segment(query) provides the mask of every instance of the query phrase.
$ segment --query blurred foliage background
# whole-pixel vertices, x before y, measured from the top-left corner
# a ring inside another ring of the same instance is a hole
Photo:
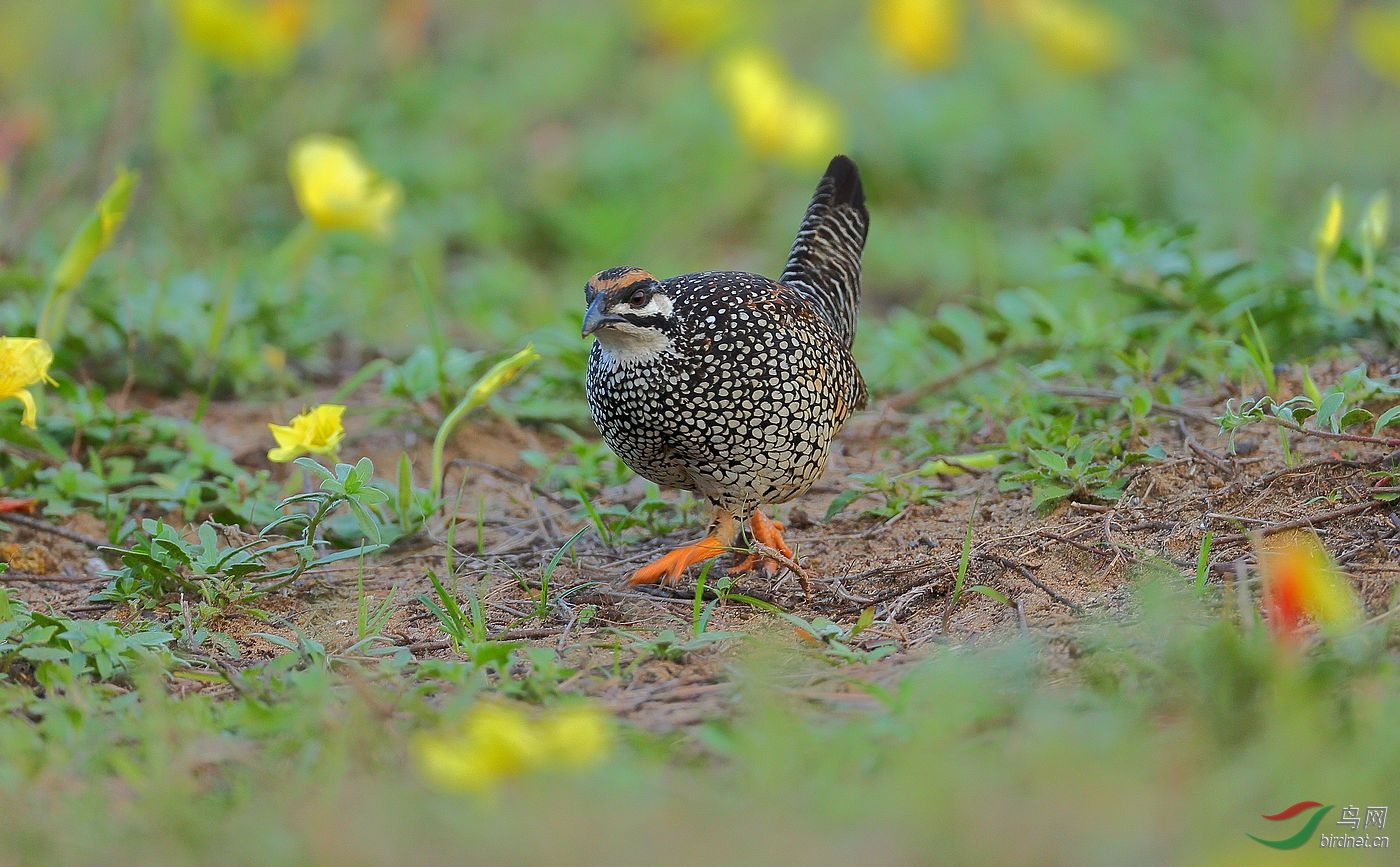
[[[187,365],[159,339],[247,343],[224,354],[255,371],[341,331],[386,353],[422,343],[427,327],[410,272],[422,266],[453,339],[498,349],[523,331],[577,315],[582,282],[596,270],[628,262],[665,274],[725,266],[776,274],[816,175],[832,151],[852,153],[865,173],[875,216],[865,272],[872,305],[930,311],[943,299],[1046,281],[1065,258],[1054,251],[1056,234],[1107,211],[1197,225],[1206,242],[1277,255],[1307,247],[1321,192],[1335,181],[1359,193],[1387,186],[1400,133],[1400,6],[1378,2],[1243,0],[896,0],[804,3],[656,0],[585,4],[556,0],[494,4],[420,0],[153,0],[141,2],[8,0],[0,10],[0,324],[12,335],[33,324],[45,273],[86,211],[122,165],[143,178],[117,248],[98,263],[75,339],[95,340],[104,319],[114,332],[150,337],[150,364]],[[356,143],[367,163],[402,186],[403,202],[388,240],[340,232],[297,280],[269,279],[252,264],[272,256],[301,220],[286,172],[291,145],[306,134],[335,134]],[[88,344],[84,358],[96,365],[104,347]]]
[[[430,431],[496,354],[533,339],[543,357],[509,392],[516,417],[586,423],[580,391],[582,284],[596,270],[631,263],[663,275],[717,267],[778,273],[817,175],[833,152],[853,154],[865,175],[874,221],[865,267],[868,307],[856,354],[885,406],[938,405],[889,438],[900,474],[860,482],[895,517],[952,492],[917,480],[964,451],[1000,463],[1005,492],[1029,485],[1037,503],[1120,496],[1125,467],[1144,458],[1149,414],[1202,382],[1238,381],[1221,422],[1229,433],[1269,419],[1331,428],[1396,422],[1394,377],[1303,368],[1301,397],[1274,362],[1365,340],[1400,345],[1400,265],[1387,241],[1400,82],[1400,3],[1377,0],[818,0],[803,4],[701,0],[454,2],[447,0],[5,0],[0,5],[0,336],[51,330],[56,386],[32,434],[14,404],[0,422],[7,487],[39,497],[48,517],[99,514],[125,563],[99,598],[147,606],[126,624],[53,617],[0,591],[0,676],[33,659],[72,674],[61,690],[0,682],[0,806],[7,844],[26,862],[111,862],[113,840],[133,851],[259,851],[258,863],[402,859],[406,840],[427,853],[539,851],[537,859],[697,853],[710,861],[919,861],[1252,863],[1263,812],[1309,796],[1390,805],[1397,775],[1394,585],[1370,581],[1371,627],[1296,654],[1256,626],[1245,584],[1209,584],[1211,534],[1205,534],[1189,599],[1174,566],[1134,581],[1132,617],[1053,628],[988,648],[943,647],[883,682],[799,680],[864,657],[834,639],[812,660],[754,657],[731,670],[743,702],[694,734],[625,732],[626,743],[588,777],[528,776],[498,799],[438,794],[413,775],[409,734],[453,721],[489,694],[552,702],[579,678],[553,650],[488,637],[483,615],[437,618],[464,660],[369,654],[396,605],[359,587],[353,645],[270,636],[286,654],[214,675],[165,655],[214,647],[223,619],[259,596],[206,522],[196,544],[146,514],[263,522],[279,510],[266,470],[248,471],[194,424],[103,400],[116,387],[301,399],[305,383],[355,387],[379,372],[389,407],[357,409]],[[523,454],[546,485],[587,505],[626,473],[601,446],[564,429],[561,455]],[[690,648],[669,629],[652,638],[618,631],[610,677],[654,659],[669,667]],[[421,528],[441,492],[415,490],[408,456],[400,460],[396,533]],[[156,559],[155,539],[201,569],[198,615],[160,613],[186,569]],[[1080,377],[1123,390],[1122,399],[1088,407],[1032,384]],[[166,690],[175,680],[228,684],[238,694]],[[619,504],[618,526],[656,529]],[[693,641],[716,641],[705,629],[697,593]],[[1390,469],[1372,495],[1396,495]]]

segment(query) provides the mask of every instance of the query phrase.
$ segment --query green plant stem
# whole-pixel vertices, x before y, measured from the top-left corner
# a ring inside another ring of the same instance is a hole
[[[321,523],[332,510],[345,498],[334,496],[325,499],[314,513],[309,516],[302,535],[302,547],[314,546],[316,537]],[[297,580],[307,569],[314,558],[305,558],[298,552],[298,562],[286,578],[266,587],[263,592],[271,592],[289,585]]]
[[[312,256],[320,245],[323,234],[320,229],[304,218],[287,236],[271,255],[270,259],[276,276],[284,277],[288,287],[299,286],[302,282],[308,265]]]
[[[413,281],[427,322],[434,359],[434,370],[440,406],[446,407],[450,401],[445,368],[447,349],[446,341],[436,315],[432,294],[422,267],[420,263],[414,262],[412,269]]]
[[[1279,431],[1282,453],[1286,467],[1290,468],[1294,467],[1295,463],[1288,436],[1288,430],[1280,426]]]
[[[530,344],[523,349],[498,363],[479,379],[446,417],[439,427],[432,446],[430,500],[434,510],[439,509],[444,467],[444,453],[447,440],[456,427],[470,412],[483,404],[518,372],[539,357]]]
[[[1329,257],[1318,255],[1315,260],[1314,283],[1316,294],[1321,305],[1325,308],[1330,308],[1332,300],[1327,278],[1327,269],[1329,262]]]

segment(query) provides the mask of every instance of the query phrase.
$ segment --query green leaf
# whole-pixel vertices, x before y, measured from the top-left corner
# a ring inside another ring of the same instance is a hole
[[[945,346],[958,355],[962,355],[964,350],[964,344],[957,331],[945,323],[938,320],[931,320],[927,326],[929,335],[933,340]]]
[[[851,629],[849,636],[852,640],[856,637],[873,623],[875,612],[874,605],[863,608],[856,622]]]
[[[27,660],[37,662],[44,661],[61,662],[68,661],[72,655],[72,651],[67,649],[44,646],[28,646],[20,649],[19,656]]]
[[[1369,411],[1360,407],[1353,407],[1345,412],[1338,421],[1339,432],[1359,424],[1363,424],[1371,420],[1375,416]]]
[[[413,486],[412,467],[407,451],[401,453],[398,468],[396,507],[400,521],[406,525],[409,517],[409,511],[413,501],[412,490]]]
[[[1338,391],[1334,391],[1327,394],[1317,408],[1317,414],[1321,420],[1330,421],[1344,403],[1346,395]]]
[[[293,464],[303,469],[324,480],[336,480],[336,475],[314,459],[306,456],[295,458]]]
[[[1034,483],[1032,487],[1033,503],[1034,508],[1038,510],[1045,509],[1051,506],[1070,495],[1074,489],[1070,486],[1052,482],[1043,481]]]
[[[1031,448],[1029,453],[1038,463],[1060,476],[1070,476],[1070,470],[1067,460],[1064,456],[1044,449]]]
[[[1148,389],[1139,387],[1128,396],[1128,406],[1131,413],[1136,417],[1141,418],[1146,416],[1150,411],[1155,403]]]
[[[1010,599],[1005,593],[985,585],[977,585],[967,588],[969,592],[978,593],[994,601],[1007,606],[1014,607]]]
[[[366,486],[359,490],[356,496],[357,500],[366,505],[377,505],[387,502],[390,498],[389,494],[379,488]]]
[[[843,491],[834,498],[828,507],[825,514],[825,520],[830,520],[848,507],[855,501],[867,493],[864,489],[848,489]]]
[[[360,546],[332,553],[316,559],[309,568],[315,568],[346,560],[370,555],[385,550],[388,546],[384,544],[377,543]]]
[[[1400,418],[1400,405],[1396,405],[1382,413],[1376,420],[1373,430],[1373,435],[1379,435],[1381,429],[1391,424],[1398,418]]]

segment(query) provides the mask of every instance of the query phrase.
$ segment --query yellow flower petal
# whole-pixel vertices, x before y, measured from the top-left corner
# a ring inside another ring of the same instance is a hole
[[[1343,214],[1342,192],[1339,186],[1334,185],[1328,190],[1324,204],[1324,213],[1314,237],[1315,248],[1319,256],[1330,258],[1336,251],[1341,241]]]
[[[713,46],[740,28],[742,5],[735,0],[637,0],[636,5],[639,18],[662,49],[688,54],[697,54]]]
[[[947,68],[956,59],[962,36],[962,12],[960,0],[877,0],[872,9],[872,20],[877,37],[889,54],[911,71],[923,72]]]
[[[310,411],[297,415],[286,425],[268,424],[269,429],[279,446],[267,452],[269,460],[276,462],[289,462],[304,453],[334,455],[345,436],[342,419],[346,406],[323,404]]]
[[[36,428],[37,422],[37,406],[31,393],[26,389],[21,389],[13,394],[23,405],[22,425],[31,429]]]
[[[590,706],[580,706],[560,709],[540,722],[540,734],[546,756],[551,760],[567,767],[580,768],[595,764],[607,753],[611,740],[611,728],[609,720],[602,712]]]
[[[454,790],[487,790],[502,779],[501,775],[482,761],[480,756],[472,751],[459,733],[446,736],[424,734],[413,743],[414,754],[420,770],[429,783],[443,789]]]
[[[838,150],[839,118],[833,103],[821,93],[791,80],[776,56],[765,50],[751,47],[736,50],[725,56],[716,68],[716,80],[721,93],[729,104],[741,140],[758,155],[780,157],[801,166],[822,163]]]
[[[579,769],[596,763],[607,753],[612,740],[610,719],[596,708],[581,705],[551,712],[535,720],[515,706],[491,702],[477,705],[459,725],[417,737],[413,745],[413,755],[421,773],[429,783],[445,789],[482,791],[490,789],[502,781],[536,770]]]
[[[1358,57],[1371,73],[1396,85],[1400,85],[1400,9],[1392,6],[1366,5],[1357,8],[1352,19],[1354,48]]]
[[[298,204],[309,221],[321,229],[357,231],[381,237],[387,236],[392,229],[392,219],[402,200],[402,190],[396,183],[379,177],[363,162],[353,144],[343,139],[321,135],[312,135],[299,140],[293,147],[289,162],[289,174]]]
[[[0,399],[17,398],[24,407],[22,424],[31,428],[37,427],[37,408],[29,387],[45,382],[54,384],[47,372],[54,357],[48,342],[35,338],[0,337]]]
[[[1071,73],[1094,73],[1106,70],[1118,64],[1124,53],[1124,38],[1118,20],[1106,11],[1074,0],[1019,0],[1013,8],[1014,17],[1040,55],[1051,65]]]
[[[308,16],[308,0],[176,0],[175,15],[178,31],[183,40],[202,54],[234,70],[251,72],[272,73],[285,69],[293,59],[304,32]]]

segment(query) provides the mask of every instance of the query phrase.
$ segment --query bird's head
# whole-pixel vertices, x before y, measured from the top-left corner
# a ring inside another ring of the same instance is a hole
[[[585,296],[588,306],[582,322],[582,336],[595,334],[607,349],[641,350],[645,347],[661,348],[668,341],[673,319],[672,301],[658,280],[646,271],[635,267],[619,267],[603,271],[593,276],[585,285]]]

